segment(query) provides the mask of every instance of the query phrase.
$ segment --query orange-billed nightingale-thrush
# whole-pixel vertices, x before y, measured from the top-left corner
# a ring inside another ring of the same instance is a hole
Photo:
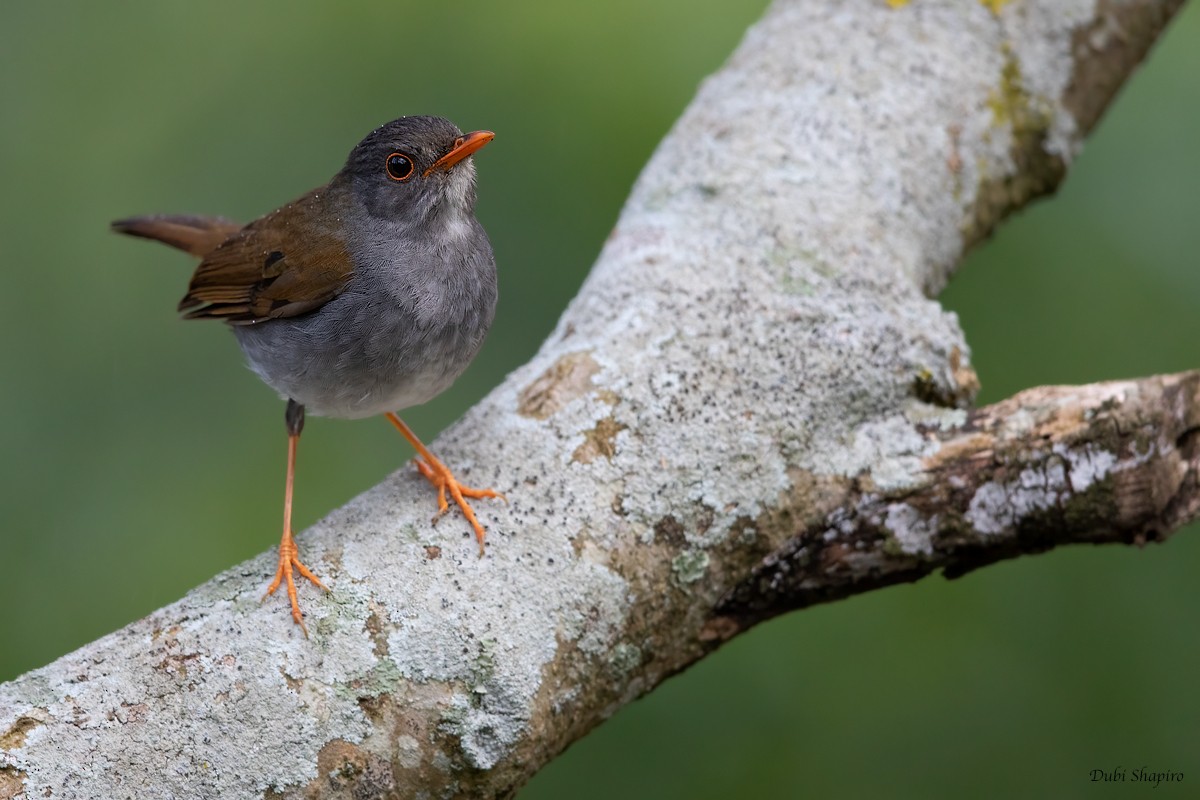
[[[464,487],[394,413],[429,400],[449,387],[476,355],[492,322],[497,298],[495,261],[489,239],[475,216],[475,170],[471,156],[495,137],[491,131],[462,132],[448,120],[430,115],[397,118],[373,131],[351,151],[344,167],[325,185],[244,226],[222,218],[179,215],[133,217],[111,223],[116,231],[163,242],[202,259],[178,308],[190,319],[218,319],[230,325],[253,370],[286,401],[288,448],[282,538],[277,572],[263,599],[285,582],[294,620],[307,635],[293,577],[295,571],[322,589],[327,587],[300,561],[290,525],[296,450],[306,412],[346,419],[384,415],[417,450],[416,466],[438,491],[439,513],[446,512],[448,492],[473,527],[482,556],[485,533],[466,498],[499,497],[495,490]]]

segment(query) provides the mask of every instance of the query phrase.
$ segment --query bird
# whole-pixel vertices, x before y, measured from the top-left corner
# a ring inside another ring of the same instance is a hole
[[[110,224],[116,232],[164,243],[201,259],[178,306],[185,319],[220,320],[230,327],[252,370],[286,402],[287,459],[282,533],[276,573],[262,600],[285,584],[294,621],[308,636],[296,589],[296,574],[328,592],[328,587],[300,560],[291,522],[297,447],[307,413],[350,420],[382,415],[413,445],[417,470],[437,489],[438,517],[448,511],[448,494],[471,525],[482,557],[486,533],[467,499],[504,498],[495,489],[475,489],[460,483],[396,413],[428,401],[448,388],[476,356],[494,319],[498,295],[495,258],[488,236],[474,214],[477,196],[474,154],[494,139],[493,131],[465,132],[439,116],[403,116],[374,129],[351,150],[345,164],[328,183],[245,225],[221,217],[164,214],[124,218]]]

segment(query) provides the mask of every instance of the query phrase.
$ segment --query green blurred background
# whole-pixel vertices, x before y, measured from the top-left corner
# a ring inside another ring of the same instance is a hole
[[[365,131],[402,113],[440,113],[466,128],[492,128],[498,140],[479,157],[481,218],[494,238],[503,298],[493,335],[469,374],[434,404],[405,415],[429,439],[534,351],[582,280],[643,162],[706,75],[720,65],[764,2],[556,3],[538,0],[483,4],[83,2],[0,5],[0,249],[4,273],[0,317],[0,680],[9,679],[147,613],[277,540],[284,451],[282,404],[244,368],[232,338],[216,324],[180,323],[174,311],[191,266],[188,257],[108,234],[107,221],[133,212],[186,211],[251,218],[327,179]],[[650,798],[1081,795],[1097,791],[1087,771],[1119,765],[1185,772],[1188,782],[1160,787],[1161,793],[1192,793],[1200,780],[1197,607],[1200,531],[1193,527],[1165,546],[1066,550],[998,565],[953,583],[936,578],[788,616],[760,627],[619,714],[536,777],[524,798]],[[1024,213],[972,256],[944,297],[961,314],[988,402],[1035,384],[1091,381],[1200,367],[1200,83],[1200,10],[1190,6],[1115,104],[1055,199]],[[316,421],[306,429],[298,485],[298,529],[400,468],[410,453],[385,423]]]

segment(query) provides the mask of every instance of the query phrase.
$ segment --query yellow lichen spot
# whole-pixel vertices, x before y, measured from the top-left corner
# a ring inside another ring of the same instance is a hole
[[[987,102],[997,124],[1015,124],[1028,113],[1029,98],[1023,86],[1020,68],[1011,52],[1005,47],[1005,62],[1002,69],[1000,86],[989,94]]]
[[[1003,7],[1011,0],[979,0],[980,4],[986,8],[994,15],[998,15]]]
[[[902,8],[908,4],[911,0],[885,0],[886,4],[890,7],[894,9]]]

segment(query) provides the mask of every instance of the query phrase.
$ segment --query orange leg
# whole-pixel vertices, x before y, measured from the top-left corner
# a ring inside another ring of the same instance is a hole
[[[439,512],[436,519],[448,511],[447,490],[458,505],[473,528],[479,545],[480,556],[484,555],[485,532],[466,499],[499,498],[507,502],[503,495],[492,489],[476,489],[460,484],[448,468],[429,451],[406,424],[393,413],[388,412],[384,415],[391,422],[416,450],[419,456],[414,462],[421,473],[438,491]]]
[[[298,558],[298,549],[292,534],[291,518],[297,446],[304,421],[304,406],[289,400],[286,415],[288,431],[288,454],[284,504],[283,534],[279,550],[279,565],[273,581],[262,598],[264,600],[278,589],[282,582],[286,581],[287,593],[291,605],[293,619],[301,628],[306,638],[308,634],[299,605],[293,574],[294,570],[322,589],[329,590]]]

